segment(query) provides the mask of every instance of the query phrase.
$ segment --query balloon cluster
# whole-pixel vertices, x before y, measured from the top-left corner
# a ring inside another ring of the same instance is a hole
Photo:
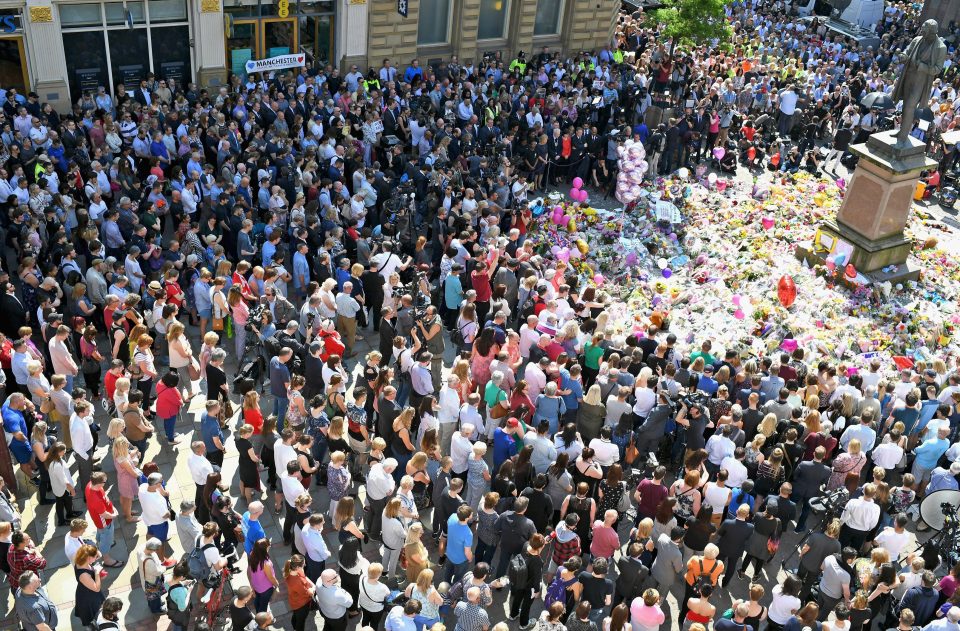
[[[582,188],[584,183],[581,177],[575,177],[572,182],[573,186],[570,191],[569,194],[570,199],[575,202],[585,203],[588,199],[588,192]]]
[[[562,206],[558,205],[552,210],[551,221],[557,226],[563,228],[571,232],[576,232],[576,223],[573,217],[567,214]]]
[[[616,197],[621,203],[628,204],[634,202],[641,196],[643,179],[648,169],[645,150],[642,143],[628,140],[617,149],[619,158],[618,162],[619,170],[617,178]]]

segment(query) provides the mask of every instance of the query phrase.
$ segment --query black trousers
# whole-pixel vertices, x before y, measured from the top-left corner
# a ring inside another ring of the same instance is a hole
[[[531,607],[533,590],[529,588],[522,588],[517,590],[511,590],[510,595],[510,616],[515,617],[519,616],[519,625],[526,626],[529,622],[529,615]]]
[[[346,615],[336,619],[332,619],[322,614],[321,610],[321,615],[324,622],[324,631],[346,631],[348,624],[348,620]]]
[[[218,466],[222,468],[224,457],[224,452],[221,450],[208,450],[206,454],[207,460],[212,464]]]
[[[55,511],[58,525],[67,524],[73,509],[73,505],[72,501],[73,497],[67,490],[62,496],[56,497],[55,506]]]
[[[283,530],[283,540],[285,544],[292,544],[293,540],[293,529],[298,513],[297,509],[285,502],[286,508],[286,513]]]
[[[379,630],[380,623],[384,614],[384,610],[377,612],[371,612],[361,608],[361,625],[365,627],[369,626],[371,628],[375,631]]]
[[[196,506],[196,514],[198,522],[203,525],[210,521],[210,513],[205,504],[203,495],[204,485],[195,484],[196,490],[195,500]]]
[[[305,629],[307,620],[312,610],[312,603],[308,602],[307,604],[298,609],[294,610],[291,621],[294,631],[304,631]]]

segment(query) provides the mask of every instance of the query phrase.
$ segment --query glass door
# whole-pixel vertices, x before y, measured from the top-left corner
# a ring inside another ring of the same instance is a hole
[[[261,58],[259,54],[260,32],[260,22],[256,20],[234,20],[227,33],[227,62],[231,72],[242,78],[246,77],[245,65],[248,60]]]
[[[13,36],[0,38],[0,85],[5,89],[16,88],[19,94],[27,94],[29,85],[27,74],[27,67],[22,35]]]
[[[299,39],[300,51],[305,53],[310,61],[319,63],[321,67],[330,62],[333,57],[334,29],[335,16],[331,15],[310,15],[299,17]]]
[[[259,59],[292,54],[298,51],[297,44],[297,29],[296,18],[274,18],[262,20],[262,39]]]

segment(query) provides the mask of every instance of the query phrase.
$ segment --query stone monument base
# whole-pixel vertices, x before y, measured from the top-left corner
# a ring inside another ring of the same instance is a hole
[[[934,161],[926,157],[923,143],[913,138],[900,145],[892,132],[873,134],[866,143],[850,146],[850,151],[860,158],[836,218],[825,221],[820,227],[813,243],[797,247],[796,256],[810,264],[823,264],[829,256],[843,261],[837,265],[838,276],[842,277],[846,264],[852,264],[864,282],[899,282],[918,279],[920,270],[907,262],[913,244],[903,233],[913,201],[913,194],[919,172],[937,166]]]

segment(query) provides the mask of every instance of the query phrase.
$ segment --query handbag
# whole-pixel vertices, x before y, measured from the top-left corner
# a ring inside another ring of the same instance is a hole
[[[490,419],[501,419],[508,415],[510,411],[508,407],[506,408],[499,404],[499,402],[493,406],[489,413]]]
[[[630,440],[625,450],[624,456],[624,460],[626,464],[630,465],[634,463],[639,456],[639,451],[635,445],[634,438],[632,434]]]
[[[632,505],[630,497],[626,487],[626,483],[620,483],[623,487],[623,492],[618,503],[617,509],[621,514],[625,513],[631,509]]]
[[[767,550],[771,557],[776,555],[778,551],[780,544],[780,537],[772,535],[767,539]]]
[[[224,319],[215,317],[212,320],[212,330],[217,331],[224,331]]]
[[[221,396],[220,401],[220,410],[218,416],[218,420],[221,426],[224,426],[234,415],[234,410],[231,401],[226,397]]]
[[[199,380],[201,376],[199,366],[193,358],[187,366],[188,374],[191,380],[194,381]]]
[[[54,410],[55,406],[50,397],[48,397],[40,404],[40,412],[44,414],[50,414]]]

